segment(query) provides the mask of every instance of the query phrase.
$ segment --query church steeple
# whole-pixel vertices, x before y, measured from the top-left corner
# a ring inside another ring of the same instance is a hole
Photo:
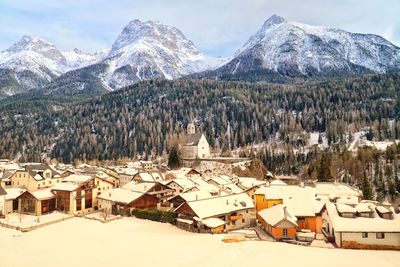
[[[188,135],[193,134],[195,134],[196,131],[195,124],[192,122],[188,124],[187,129],[187,133]]]

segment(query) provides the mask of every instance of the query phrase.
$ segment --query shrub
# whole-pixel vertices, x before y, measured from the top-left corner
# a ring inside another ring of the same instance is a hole
[[[137,218],[166,223],[175,224],[175,219],[177,218],[177,214],[173,212],[154,210],[147,210],[133,209],[131,215],[136,217]]]

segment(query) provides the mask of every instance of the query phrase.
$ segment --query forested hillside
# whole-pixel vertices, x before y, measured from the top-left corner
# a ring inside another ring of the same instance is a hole
[[[39,112],[37,108],[29,111],[22,108],[18,116],[12,103],[2,108],[0,121],[0,158],[20,157],[20,161],[40,161],[44,153],[63,162],[71,162],[75,159],[87,160],[94,159],[102,160],[143,155],[150,156],[161,155],[169,150],[172,138],[182,134],[188,122],[194,120],[205,134],[214,149],[225,151],[237,148],[247,144],[260,143],[273,139],[283,142],[293,148],[301,147],[305,141],[308,132],[325,132],[329,144],[346,142],[346,133],[368,127],[376,139],[390,139],[399,138],[400,132],[399,109],[400,74],[389,74],[385,75],[375,75],[349,80],[333,81],[310,84],[285,85],[255,84],[236,82],[179,80],[175,81],[156,80],[146,81],[84,103],[64,105],[47,100]]]

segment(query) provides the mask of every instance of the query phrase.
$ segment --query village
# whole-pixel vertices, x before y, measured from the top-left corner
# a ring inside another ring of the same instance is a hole
[[[107,222],[130,216],[170,223],[183,230],[195,233],[226,234],[225,242],[237,242],[248,240],[280,241],[298,245],[337,248],[393,250],[400,250],[400,216],[399,209],[388,202],[379,203],[375,201],[364,200],[361,190],[338,181],[333,182],[301,181],[298,177],[286,176],[278,176],[268,173],[266,178],[237,176],[232,172],[233,168],[245,169],[250,161],[242,161],[231,163],[222,163],[211,165],[210,148],[204,134],[196,133],[194,125],[189,124],[187,142],[183,148],[185,158],[205,159],[206,164],[200,169],[187,167],[171,170],[164,166],[159,166],[150,161],[132,161],[120,166],[101,167],[84,164],[77,166],[62,164],[53,165],[44,163],[18,163],[8,160],[1,160],[0,165],[0,226],[25,232],[75,217],[80,217]]]

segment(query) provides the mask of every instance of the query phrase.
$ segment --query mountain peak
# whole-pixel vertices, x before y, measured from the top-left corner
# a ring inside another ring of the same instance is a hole
[[[268,19],[264,22],[263,28],[269,27],[275,25],[286,23],[287,21],[286,19],[278,15],[274,14]]]
[[[18,42],[13,45],[8,49],[6,51],[13,53],[21,52],[22,51],[27,50],[40,51],[52,49],[56,49],[54,45],[45,41],[42,39],[38,37],[34,37],[26,35],[24,35]]]

